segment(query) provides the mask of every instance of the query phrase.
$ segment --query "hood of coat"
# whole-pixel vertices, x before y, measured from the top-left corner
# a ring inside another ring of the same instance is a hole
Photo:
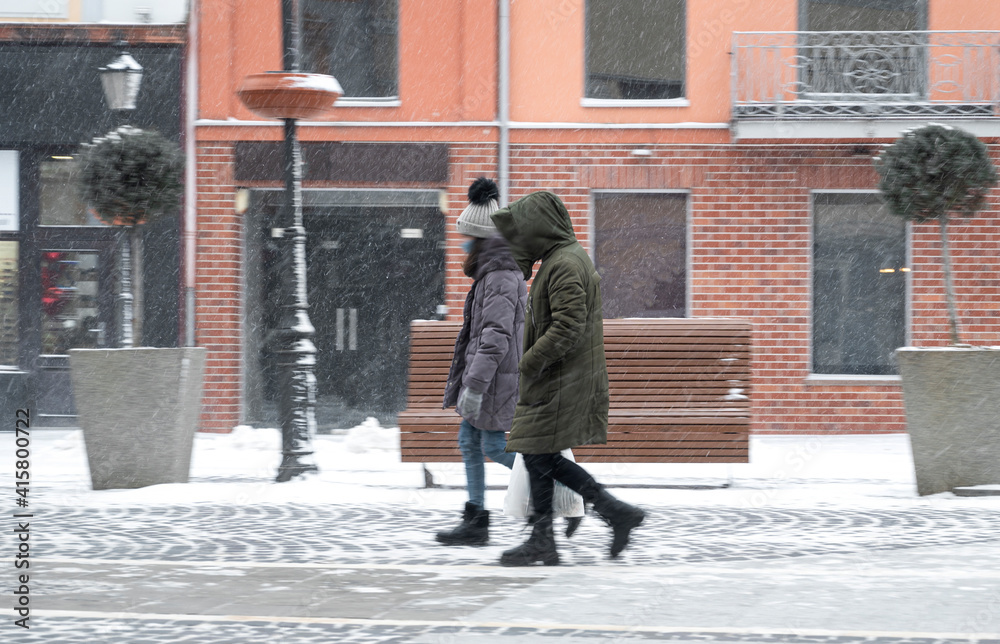
[[[519,268],[512,255],[507,242],[501,235],[494,235],[483,240],[478,259],[473,279],[478,280],[490,272],[500,270],[515,270]]]
[[[501,234],[509,243],[511,252],[526,279],[530,278],[534,262],[544,258],[555,249],[575,243],[576,239],[568,211],[559,197],[549,191],[539,191],[527,195],[493,214],[492,218]]]

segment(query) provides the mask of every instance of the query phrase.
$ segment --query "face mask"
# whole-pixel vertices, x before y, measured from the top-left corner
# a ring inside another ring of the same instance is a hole
[[[464,252],[468,254],[473,248],[475,243],[475,239],[468,239],[462,243],[461,247]]]

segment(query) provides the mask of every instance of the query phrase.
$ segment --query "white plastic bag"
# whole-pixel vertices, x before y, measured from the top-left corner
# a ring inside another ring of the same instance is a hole
[[[522,518],[530,516],[533,512],[530,491],[529,477],[522,454],[517,452],[504,502],[504,515]],[[552,510],[555,517],[583,517],[585,512],[583,500],[581,496],[556,480],[553,495]],[[575,462],[571,449],[561,451],[563,457]]]
[[[529,478],[527,470],[521,453],[516,453],[504,501],[504,515],[524,518],[528,516],[531,507]]]

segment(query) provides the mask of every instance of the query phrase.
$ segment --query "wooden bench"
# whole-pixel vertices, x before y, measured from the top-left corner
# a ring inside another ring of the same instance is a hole
[[[578,462],[696,462],[734,463],[749,462],[751,326],[750,321],[712,318],[698,319],[671,318],[667,319],[617,319],[604,321],[605,349],[609,374],[610,400],[608,444],[573,448]],[[441,462],[462,461],[456,440],[460,418],[453,409],[441,409],[444,388],[452,358],[455,339],[461,327],[461,322],[416,321],[412,322],[407,409],[399,414],[401,457],[404,462]]]

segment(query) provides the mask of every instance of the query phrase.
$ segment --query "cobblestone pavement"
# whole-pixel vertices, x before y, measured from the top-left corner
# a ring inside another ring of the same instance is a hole
[[[527,641],[569,643],[576,642],[690,642],[694,643],[723,642],[735,644],[777,643],[796,644],[955,644],[959,643],[996,644],[996,639],[953,639],[912,636],[874,637],[863,635],[800,635],[792,633],[772,633],[631,631],[587,628],[541,628],[514,626],[319,624],[273,621],[247,621],[239,623],[185,619],[119,619],[55,618],[47,617],[44,638],[31,637],[22,641],[57,642],[64,644],[93,644],[97,642],[128,642],[132,644],[164,644],[178,642],[253,644],[260,643],[293,642],[379,644],[424,642],[428,643],[495,642],[510,644]]]
[[[494,514],[490,547],[446,549],[433,543],[433,533],[456,522],[457,513],[413,506],[285,505],[205,505],[179,507],[39,508],[32,520],[33,627],[28,631],[0,623],[0,641],[59,643],[122,642],[128,644],[298,642],[411,642],[428,644],[498,642],[788,642],[792,644],[867,644],[1000,643],[1000,511],[977,508],[916,507],[888,510],[653,507],[631,546],[619,560],[607,560],[608,529],[590,515],[572,540],[559,537],[563,566],[556,568],[506,569],[495,565],[500,551],[523,540],[522,522]],[[0,552],[9,553],[17,546],[8,530],[0,536]],[[9,589],[12,567],[0,582]],[[927,615],[939,605],[941,616]]]
[[[456,513],[401,506],[359,507],[340,505],[232,506],[198,505],[181,507],[79,509],[51,508],[35,513],[33,540],[46,557],[89,559],[141,559],[207,561],[299,562],[459,565],[493,563],[481,549],[448,549],[437,547],[429,536],[459,519]],[[806,509],[652,508],[622,562],[631,565],[645,565],[721,561],[748,561],[988,542],[1000,540],[1000,513],[969,509],[915,509],[855,511]],[[563,543],[567,563],[586,566],[605,561],[608,531],[600,520],[590,515],[574,538]],[[523,521],[492,513],[491,542],[514,545],[524,539]]]

